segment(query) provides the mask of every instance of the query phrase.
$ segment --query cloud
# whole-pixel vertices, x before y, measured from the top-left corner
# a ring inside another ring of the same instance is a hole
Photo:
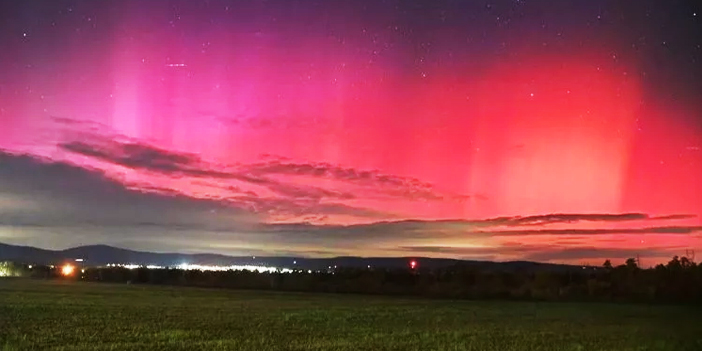
[[[187,177],[237,181],[254,186],[262,186],[277,194],[290,199],[313,199],[319,201],[323,199],[346,200],[355,199],[354,195],[348,192],[332,190],[310,185],[291,184],[257,175],[248,174],[245,170],[233,168],[222,170],[204,161],[198,156],[194,154],[182,153],[165,150],[148,144],[130,141],[119,141],[100,138],[91,138],[91,142],[83,141],[73,141],[60,144],[59,147],[73,153],[94,158],[101,161],[137,170],[152,172],[172,177]],[[251,196],[256,194],[250,190],[244,190],[234,185],[214,185],[222,189],[227,189],[233,192],[244,192]]]
[[[308,177],[322,180],[338,182],[343,186],[353,186],[355,191],[363,193],[365,197],[377,197],[381,195],[390,198],[398,198],[406,200],[437,201],[464,201],[472,196],[457,194],[443,194],[435,190],[432,185],[414,178],[384,174],[376,170],[362,170],[334,165],[329,163],[297,162],[268,156],[268,160],[243,166],[243,172],[251,176],[262,178],[282,176],[286,179],[293,179],[297,177]],[[475,197],[483,200],[485,196]]]
[[[228,171],[215,170],[213,166],[205,162],[199,157],[193,154],[172,152],[142,143],[107,141],[103,139],[101,143],[88,143],[80,141],[74,141],[58,145],[65,150],[136,170],[143,170],[160,173],[171,176],[187,176],[199,178],[211,178],[235,180],[256,185],[264,186],[276,193],[287,197],[319,199],[325,198],[349,200],[356,197],[350,193],[324,189],[319,187],[304,185],[288,184],[261,176],[246,174],[240,170],[232,169]],[[235,190],[236,186],[227,186],[228,189]]]
[[[306,185],[287,184],[281,182],[263,178],[253,178],[257,179],[266,184],[267,188],[276,193],[287,197],[313,199],[320,200],[324,198],[347,200],[356,199],[355,195],[349,192],[344,192],[324,189],[324,188]]]
[[[696,218],[697,216],[698,215],[690,214],[672,214],[674,215],[659,216],[655,217],[651,217],[650,219],[655,220],[680,220]]]
[[[623,228],[581,229],[577,228],[532,230],[516,225],[516,229],[509,230],[499,229],[504,227],[505,219],[496,220],[487,219],[485,220],[422,221],[416,220],[392,221],[384,221],[365,224],[342,225],[303,223],[262,223],[255,231],[263,235],[274,235],[282,237],[292,237],[304,242],[320,242],[351,243],[355,245],[365,245],[370,242],[393,246],[393,243],[454,243],[458,246],[467,243],[498,248],[505,247],[505,238],[514,237],[525,241],[529,237],[553,236],[550,242],[567,246],[580,245],[584,242],[596,242],[611,240],[607,235],[629,236],[652,235],[657,241],[661,235],[693,238],[702,232],[702,227],[694,226],[669,226],[634,228]],[[591,221],[594,215],[582,215]],[[612,217],[602,216],[610,222]],[[602,242],[603,246],[614,245]]]
[[[695,215],[674,215],[655,217],[642,213],[627,213],[623,214],[552,214],[529,216],[501,217],[485,219],[469,220],[456,219],[450,220],[414,220],[382,221],[366,224],[342,225],[326,225],[320,226],[303,223],[277,224],[276,228],[282,230],[300,231],[321,230],[342,232],[346,234],[365,232],[373,233],[392,232],[424,232],[447,231],[476,235],[483,234],[494,236],[525,235],[558,235],[581,234],[585,235],[602,234],[637,234],[656,233],[687,234],[699,231],[701,227],[670,226],[641,228],[603,229],[555,229],[481,230],[485,228],[543,226],[557,224],[573,224],[581,222],[591,222],[612,223],[637,221],[641,222],[652,221],[669,221],[682,219],[695,218]]]
[[[465,259],[490,260],[518,260],[542,262],[563,262],[601,259],[603,263],[605,259],[622,260],[638,256],[642,257],[663,258],[671,257],[683,247],[676,246],[630,248],[607,248],[587,246],[564,247],[557,245],[528,245],[517,243],[500,247],[463,247],[441,246],[399,246],[396,251],[408,254],[429,256],[443,254]],[[600,261],[590,263],[600,265]]]
[[[686,214],[677,214],[665,216],[653,217],[644,213],[628,213],[616,214],[594,213],[572,213],[568,214],[562,213],[526,216],[503,217],[499,217],[480,221],[479,223],[491,226],[540,226],[552,224],[557,224],[585,222],[601,222],[606,223],[642,221],[661,221],[687,219],[696,217],[696,215]]]
[[[297,198],[278,198],[262,197],[246,195],[228,197],[229,201],[236,204],[241,207],[256,213],[281,215],[295,218],[313,215],[317,216],[321,216],[337,214],[357,217],[372,218],[383,218],[392,217],[392,214],[348,205],[340,203],[328,202],[321,203],[315,199]]]
[[[217,165],[206,161],[195,154],[168,150],[133,139],[96,133],[80,133],[74,135],[74,139],[59,143],[58,147],[75,155],[85,156],[100,162],[124,167],[147,174],[164,176],[175,179],[205,180],[216,188],[230,193],[229,200],[235,202],[239,201],[249,208],[267,208],[270,215],[280,215],[294,213],[310,215],[316,214],[304,211],[320,210],[322,214],[329,214],[336,209],[339,215],[379,218],[379,211],[363,208],[348,202],[357,200],[395,201],[399,200],[446,201],[465,201],[469,196],[453,194],[442,194],[433,190],[431,185],[416,179],[384,174],[378,171],[359,170],[326,163],[296,163],[283,158],[268,156],[262,162],[232,165]],[[395,214],[387,213],[386,218],[395,218]],[[318,202],[311,206],[310,201]]]
[[[616,234],[625,235],[668,234],[692,234],[702,232],[702,226],[663,226],[661,227],[627,228],[611,228],[589,229],[549,229],[527,230],[507,230],[485,231],[475,231],[471,234],[485,234],[493,237],[506,236],[544,235],[609,235]]]
[[[271,158],[267,161],[234,167],[217,167],[204,161],[198,155],[167,150],[141,142],[124,138],[118,138],[95,134],[83,134],[82,139],[59,143],[61,149],[77,154],[94,158],[98,160],[137,170],[159,173],[174,177],[182,177],[213,178],[239,181],[256,185],[263,185],[282,196],[297,197],[330,198],[348,200],[355,197],[352,193],[312,186],[301,186],[272,179],[271,176],[306,176],[327,179],[380,190],[384,194],[395,198],[430,200],[465,200],[469,196],[453,194],[443,195],[434,191],[431,184],[412,178],[384,174],[378,171],[361,170],[324,163],[296,163],[277,158]]]
[[[431,185],[412,178],[406,178],[381,174],[376,171],[361,171],[351,168],[345,168],[327,163],[298,163],[286,162],[278,160],[271,160],[266,162],[252,164],[247,167],[250,173],[257,174],[275,174],[298,175],[305,175],[319,177],[327,177],[339,180],[343,180],[357,182],[370,182],[398,186],[406,186],[411,185],[419,188],[430,189]]]
[[[467,247],[445,246],[401,246],[396,249],[402,252],[425,255],[440,254],[449,254],[456,257],[472,257],[477,256],[481,257],[490,256],[496,256],[499,254],[503,254],[507,251],[512,254],[524,251],[523,249],[519,249],[507,250],[503,248],[489,247]]]
[[[80,155],[92,157],[99,160],[133,169],[160,173],[172,176],[181,176],[227,178],[237,178],[232,174],[213,170],[195,154],[172,152],[143,143],[135,142],[121,142],[114,140],[108,140],[100,138],[93,138],[92,142],[80,141],[75,141],[59,144],[60,148]]]
[[[78,130],[84,130],[86,129],[91,130],[94,132],[101,130],[105,130],[110,129],[105,125],[94,121],[86,120],[82,120],[64,117],[56,116],[50,116],[51,121],[64,126]]]
[[[104,172],[96,169],[90,169],[62,162],[56,162],[26,155],[19,155],[0,151],[0,198],[8,198],[14,201],[0,210],[0,224],[16,226],[45,226],[43,227],[92,225],[105,226],[139,226],[147,222],[168,228],[175,228],[181,226],[194,226],[204,228],[208,226],[234,226],[253,221],[258,221],[255,214],[245,212],[220,201],[192,198],[179,193],[147,188],[127,188],[124,183],[109,176]],[[13,203],[21,203],[26,205],[18,207]]]
[[[293,162],[282,159],[271,159],[267,161],[251,164],[246,166],[247,173],[260,176],[276,175],[297,176],[305,176],[340,181],[363,186],[383,188],[386,194],[411,199],[438,200],[450,198],[460,198],[460,195],[444,196],[434,191],[432,185],[414,178],[397,176],[385,174],[375,170],[360,170],[327,163],[305,163]]]

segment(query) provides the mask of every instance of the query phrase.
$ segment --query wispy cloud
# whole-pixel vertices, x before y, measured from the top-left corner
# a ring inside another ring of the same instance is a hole
[[[255,213],[263,214],[280,215],[295,218],[304,218],[313,215],[316,220],[320,216],[336,214],[368,218],[385,218],[393,215],[386,212],[382,212],[348,205],[342,203],[328,202],[321,202],[313,199],[297,198],[279,198],[263,197],[247,195],[233,196],[226,198],[230,203]]]
[[[123,142],[98,138],[94,138],[90,142],[84,141],[73,141],[60,144],[59,147],[67,151],[133,169],[161,173],[172,176],[212,177],[219,178],[235,178],[234,174],[212,170],[199,156],[192,154],[172,152],[143,143],[133,142]]]
[[[63,141],[58,147],[75,155],[88,157],[100,162],[124,167],[147,174],[164,176],[172,178],[189,178],[193,181],[208,180],[221,190],[232,189],[241,190],[230,192],[229,201],[242,201],[248,206],[255,203],[258,208],[288,209],[285,213],[303,213],[305,209],[341,210],[339,214],[365,217],[373,213],[372,218],[377,218],[378,210],[365,209],[348,202],[353,200],[406,201],[465,201],[469,196],[454,194],[444,194],[434,190],[431,184],[412,178],[390,175],[374,170],[362,170],[325,163],[315,163],[295,162],[281,157],[269,156],[259,162],[247,164],[221,165],[206,161],[196,154],[167,150],[144,142],[103,133],[83,133],[73,135],[78,139]],[[270,206],[271,203],[286,203],[286,206]],[[394,218],[394,214],[388,213],[386,218]],[[266,196],[257,189],[266,189]],[[318,203],[313,206],[309,205],[310,200]],[[294,211],[290,210],[295,206],[299,207]],[[248,193],[243,197],[241,191]]]
[[[610,228],[588,229],[550,229],[528,230],[507,230],[485,231],[476,231],[472,234],[482,234],[489,235],[493,237],[506,236],[546,235],[586,235],[590,236],[594,235],[629,234],[643,235],[650,234],[692,234],[702,232],[702,226],[664,226],[660,227],[628,228]]]
[[[264,162],[255,163],[244,166],[245,172],[250,175],[260,177],[276,176],[299,177],[309,177],[340,182],[360,187],[370,188],[386,196],[412,200],[435,201],[462,201],[471,196],[456,194],[443,194],[435,190],[431,184],[412,178],[384,174],[376,170],[360,170],[327,163],[308,163],[294,162],[283,159],[271,159]]]
[[[385,174],[377,170],[361,170],[328,163],[297,162],[281,157],[269,156],[261,162],[227,167],[213,165],[201,159],[198,155],[167,150],[139,141],[102,132],[84,132],[73,134],[81,139],[65,141],[58,146],[67,151],[126,167],[144,171],[157,172],[173,176],[207,177],[238,180],[258,184],[269,182],[280,191],[289,190],[269,179],[273,176],[302,176],[327,179],[352,185],[370,187],[381,190],[385,195],[409,199],[434,200],[464,200],[470,196],[458,194],[442,194],[433,189],[433,185],[414,178]],[[83,123],[66,118],[55,118],[62,123],[82,125]]]
[[[263,175],[250,172],[248,167],[220,166],[214,165],[203,160],[197,155],[170,151],[144,143],[103,138],[98,136],[93,136],[86,141],[73,141],[59,144],[62,149],[101,161],[135,170],[158,174],[176,178],[193,178],[194,182],[219,189],[225,193],[221,197],[229,205],[264,215],[287,216],[298,217],[302,216],[335,214],[349,216],[370,218],[393,217],[388,212],[383,216],[380,212],[338,202],[355,199],[355,195],[347,191],[342,191],[306,184],[298,184],[270,178]],[[269,192],[268,196],[260,195],[255,188],[266,188]],[[235,182],[240,185],[231,184],[226,182]]]
[[[529,216],[502,217],[472,220],[455,219],[451,220],[413,220],[383,221],[367,224],[314,226],[331,230],[337,230],[351,232],[361,231],[380,232],[395,229],[400,229],[404,231],[429,231],[440,230],[463,231],[470,234],[511,235],[519,235],[568,234],[604,234],[619,233],[623,234],[658,233],[689,233],[698,231],[700,227],[682,227],[678,226],[664,227],[633,228],[615,229],[534,229],[500,230],[499,227],[526,227],[539,225],[543,226],[557,224],[573,224],[583,222],[617,223],[637,221],[641,223],[655,221],[672,221],[697,217],[693,215],[684,214],[655,217],[642,213],[626,213],[624,214],[552,214]],[[293,224],[278,224],[278,228],[287,228],[291,230],[309,230],[303,222]],[[486,228],[497,228],[489,231],[483,230]]]
[[[377,171],[364,171],[351,168],[346,168],[326,163],[296,163],[277,160],[271,160],[267,162],[251,164],[246,167],[250,173],[263,175],[272,174],[301,175],[320,177],[325,177],[353,182],[379,184],[383,184],[395,186],[410,186],[422,189],[432,189],[431,185],[412,178],[407,178],[382,174]]]

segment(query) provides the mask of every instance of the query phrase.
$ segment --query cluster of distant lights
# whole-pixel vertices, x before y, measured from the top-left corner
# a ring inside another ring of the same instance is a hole
[[[203,265],[182,263],[182,264],[176,266],[170,267],[151,265],[123,264],[108,264],[107,267],[119,267],[129,269],[147,268],[148,269],[162,269],[173,268],[183,270],[214,271],[249,271],[263,273],[267,272],[270,273],[291,273],[295,271],[287,268],[282,268],[266,266],[246,265],[233,265],[227,266],[207,265]]]
[[[174,267],[167,266],[128,264],[107,264],[106,267],[118,267],[128,269],[130,270],[142,268],[153,269],[167,269],[171,268],[192,271],[190,270],[205,271],[248,271],[262,273],[293,273],[297,271],[305,271],[303,270],[295,270],[287,268],[282,268],[266,266],[246,265],[233,265],[227,266],[205,265],[183,263]],[[75,266],[71,264],[66,264],[60,267],[61,274],[65,276],[70,276],[74,274],[76,270]],[[413,260],[409,262],[410,268],[414,270],[418,267],[417,261]],[[83,259],[76,259],[75,262],[83,262]],[[314,272],[311,270],[306,271],[310,274]],[[81,269],[81,273],[85,273],[85,269]],[[53,268],[56,267],[52,265],[49,267]],[[32,269],[31,264],[28,269]],[[337,266],[332,267],[336,270]],[[296,260],[293,264],[297,264]],[[370,265],[366,266],[370,269]],[[332,269],[330,265],[328,268]]]

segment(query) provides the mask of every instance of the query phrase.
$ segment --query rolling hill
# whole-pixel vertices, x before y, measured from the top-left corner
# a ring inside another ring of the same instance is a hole
[[[267,257],[231,256],[204,253],[200,254],[165,253],[148,252],[131,250],[104,245],[93,245],[76,247],[63,250],[50,250],[33,247],[4,244],[0,243],[0,261],[11,261],[29,264],[57,264],[82,258],[84,266],[100,266],[112,263],[167,266],[174,266],[184,263],[192,264],[228,266],[233,265],[261,265],[290,268],[311,269],[324,269],[335,266],[342,267],[362,268],[370,266],[377,268],[407,268],[410,260],[416,260],[421,268],[439,268],[460,265],[474,266],[479,269],[512,271],[517,270],[537,271],[542,270],[566,270],[583,269],[579,266],[521,261],[501,262],[464,260],[423,257],[343,257],[325,258],[281,257],[271,256]]]

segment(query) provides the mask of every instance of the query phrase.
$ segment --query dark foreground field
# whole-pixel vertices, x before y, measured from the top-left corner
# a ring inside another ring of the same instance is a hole
[[[702,350],[702,330],[698,311],[684,307],[624,305],[509,302],[484,302],[418,300],[360,296],[212,290],[54,281],[0,280],[0,350],[224,350],[469,350],[677,350]]]

